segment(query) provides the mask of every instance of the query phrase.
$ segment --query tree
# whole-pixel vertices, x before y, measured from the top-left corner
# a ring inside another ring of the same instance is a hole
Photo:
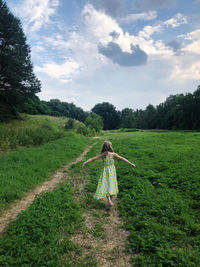
[[[103,103],[96,104],[92,109],[91,111],[97,114],[103,118],[104,122],[104,129],[106,130],[111,129],[115,129],[119,126],[120,118],[120,112],[115,110],[117,109],[111,104],[107,102],[103,102]]]
[[[200,129],[200,85],[197,89],[193,94],[191,93],[171,95],[162,103],[156,106],[156,108],[152,105],[148,105],[145,110],[136,110],[134,113],[136,117],[137,123],[137,128],[149,128],[154,129],[152,128],[163,129]]]
[[[22,105],[20,105],[20,108],[18,110],[19,112],[24,113],[35,115],[33,114],[39,114],[50,115],[51,113],[51,112],[48,106],[45,102],[46,101],[40,101],[39,97],[35,96],[34,97],[26,99]]]
[[[91,129],[95,129],[96,132],[100,132],[103,128],[103,120],[100,116],[93,112],[94,113],[92,113],[86,118],[85,122],[86,126],[87,126]]]
[[[45,102],[51,111],[51,115],[54,116],[61,116],[70,117],[78,120],[84,122],[86,118],[88,115],[89,114],[82,109],[83,108],[77,107],[76,106],[76,105],[72,103],[62,102],[58,99],[51,99],[50,101],[46,102]]]
[[[148,130],[149,129],[157,128],[156,127],[156,110],[154,106],[150,104],[146,107],[145,112],[145,117]]]
[[[19,19],[14,16],[9,10],[6,4],[3,0],[0,0],[0,120],[4,119],[7,113],[7,116],[16,115],[17,110],[26,98],[30,98],[40,91],[41,85],[39,80],[38,80],[33,72],[33,66],[31,62],[30,55],[30,48],[26,42],[26,38],[23,32],[21,24]]]
[[[136,127],[136,117],[133,110],[129,108],[124,108],[121,112],[120,127],[125,128],[132,128]]]
[[[194,128],[196,129],[200,129],[200,84],[197,89],[194,93],[193,95],[194,101]]]

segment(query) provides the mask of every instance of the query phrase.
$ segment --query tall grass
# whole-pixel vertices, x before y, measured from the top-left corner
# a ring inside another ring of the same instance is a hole
[[[64,128],[66,122],[66,118],[59,118],[50,116],[38,115],[21,115],[21,119],[13,120],[9,122],[5,123],[0,123],[0,152],[16,149],[20,147],[40,145],[59,138],[66,136],[68,132]]]

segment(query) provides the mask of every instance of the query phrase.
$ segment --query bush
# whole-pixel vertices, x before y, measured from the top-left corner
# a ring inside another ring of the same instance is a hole
[[[85,121],[86,127],[87,125],[90,129],[94,129],[96,132],[100,132],[103,128],[103,118],[102,120],[101,116],[100,116],[95,113],[93,113],[87,117]]]
[[[65,129],[70,130],[74,128],[75,126],[75,119],[69,118],[66,123],[65,125]]]

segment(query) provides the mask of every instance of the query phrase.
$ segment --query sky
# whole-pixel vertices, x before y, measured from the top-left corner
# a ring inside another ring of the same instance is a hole
[[[41,100],[57,99],[67,102],[71,102],[87,111],[94,107],[96,103],[108,102],[114,105],[118,111],[126,107],[135,109],[145,109],[147,105],[151,104],[155,106],[165,101],[169,95],[192,93],[196,90],[200,79],[200,0],[61,0],[5,0],[12,13],[20,19],[27,38],[27,42],[31,48],[31,59],[34,66],[34,72],[42,84],[41,92],[37,94]]]

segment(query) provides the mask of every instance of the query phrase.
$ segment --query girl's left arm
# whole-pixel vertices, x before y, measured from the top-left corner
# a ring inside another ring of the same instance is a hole
[[[116,153],[114,153],[114,156],[119,159],[129,164],[134,168],[136,167],[135,164],[132,163],[126,159],[127,158],[122,157]]]
[[[102,154],[100,154],[96,156],[89,159],[82,164],[82,169],[83,169],[85,165],[91,162],[99,159],[100,158],[102,158]]]

